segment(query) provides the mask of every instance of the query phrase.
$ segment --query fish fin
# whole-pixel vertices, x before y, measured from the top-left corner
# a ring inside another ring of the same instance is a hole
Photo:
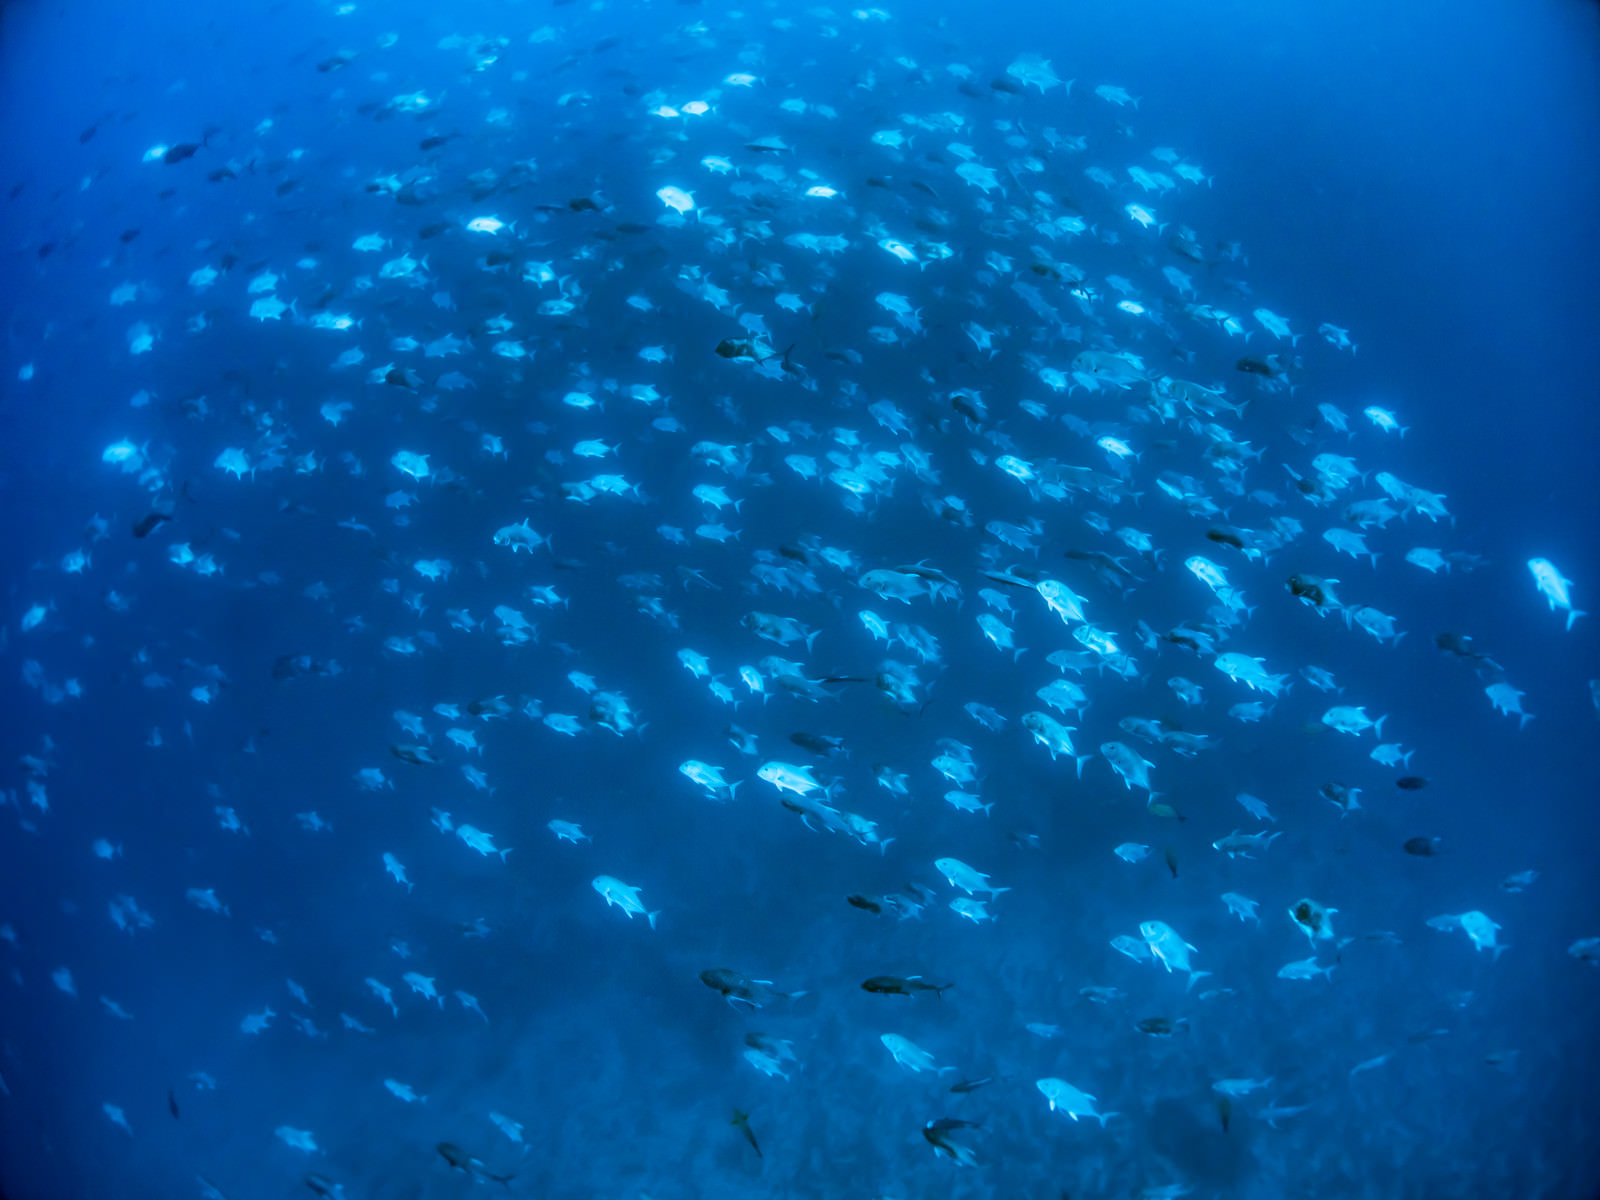
[[[656,920],[662,910],[657,910],[655,911],[646,913],[649,925],[654,930],[656,927]]]

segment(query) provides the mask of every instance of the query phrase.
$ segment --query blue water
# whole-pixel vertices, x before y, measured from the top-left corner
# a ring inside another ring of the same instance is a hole
[[[1258,3],[861,10],[681,4],[8,6],[0,15],[5,346],[0,354],[0,468],[7,514],[0,834],[0,1195],[25,1198],[343,1195],[384,1200],[507,1191],[524,1196],[1594,1196],[1597,965],[1571,949],[1600,934],[1594,852],[1596,619],[1550,611],[1525,562],[1553,560],[1581,610],[1595,607],[1600,24],[1593,4],[1425,3],[1292,9]],[[1082,779],[1019,726],[1075,636],[1030,590],[983,577],[1010,565],[1065,580],[1138,668],[1064,674],[1090,697],[1073,726]],[[1092,349],[1136,354],[1142,373],[1224,385],[1231,410],[1157,418],[1150,389],[1052,391],[1036,373]],[[1445,498],[1448,520],[1411,512],[1365,531],[1378,564],[1339,555],[1322,538],[1352,500],[1384,499],[1380,471]],[[803,825],[757,768],[810,763],[834,806],[874,821],[880,845]],[[1292,572],[1337,578],[1340,599],[1391,614],[1404,639],[1382,642],[1288,593]],[[1253,694],[1212,666],[1216,651],[1249,653],[1295,682],[1259,724],[1228,715]],[[961,599],[889,600],[860,585],[861,572],[921,562],[951,578]],[[1393,770],[1318,719],[1333,704],[1361,705],[1413,759]],[[1110,946],[1156,919],[1194,946],[1195,981]],[[754,697],[737,673],[775,654],[799,664],[827,698]],[[962,920],[934,860],[953,855],[993,878],[988,922]],[[956,811],[931,761],[951,737],[969,746],[985,814]],[[1319,505],[1293,490],[1318,454],[1349,455],[1364,476]],[[1146,193],[1125,172],[1161,146],[1212,179]],[[752,311],[796,372],[716,356]],[[733,1007],[697,977],[720,966],[803,997]],[[937,660],[872,641],[861,609],[936,637]],[[1097,750],[1115,740],[1153,762],[1154,812]],[[1020,660],[983,640],[981,587],[1005,591]],[[1057,1077],[1094,1096],[1106,1123],[1051,1112],[1035,1081]],[[1208,422],[1251,446],[1238,491],[1205,454]],[[1222,526],[1264,539],[1283,516],[1304,527],[1261,559],[1206,539]],[[781,649],[740,623],[752,610],[795,618],[818,637]],[[1122,730],[1129,716],[1213,739],[1191,758]],[[1093,486],[1033,491],[995,465],[1006,452]],[[1183,565],[1194,554],[1220,563],[1245,600],[1232,616]],[[568,672],[627,699],[636,728],[606,729]],[[605,904],[590,882],[604,874],[638,887],[657,927]],[[1050,59],[1063,87],[995,89],[1024,53]],[[1500,954],[1428,920],[1472,911],[1495,922]],[[1332,938],[1309,942],[1288,912],[1304,896],[1334,909]],[[1084,341],[1055,337],[1009,285],[1035,285]],[[1257,858],[1227,858],[1210,844],[1235,830],[1282,832]],[[1039,519],[1039,557],[998,544],[984,525]],[[895,451],[858,503],[828,473]],[[942,997],[867,994],[876,974],[954,984]],[[1140,627],[1208,626],[1220,644],[1198,656]],[[740,785],[720,804],[679,773],[694,758]],[[1220,511],[1193,516],[1157,483],[1187,474]],[[893,1032],[929,1052],[942,1074],[897,1065],[879,1038]],[[1112,587],[1066,550],[1116,555],[1139,582]],[[1234,369],[1244,355],[1280,355],[1293,392]],[[952,141],[1000,173],[991,194],[962,182]],[[917,669],[909,703],[873,686],[888,659]],[[744,1055],[755,1032],[793,1044],[769,1075]],[[522,518],[551,544],[517,554],[492,536]],[[562,489],[609,472],[638,491],[569,499]],[[1080,293],[1026,269],[1041,255],[1084,272]],[[819,758],[788,739],[796,731],[843,738],[850,756]],[[1085,232],[1046,238],[1027,213],[1082,214]],[[1465,557],[1435,576],[1404,560],[1417,545]],[[1532,721],[1495,712],[1483,689],[1505,679]],[[916,335],[873,300],[888,291],[922,311]],[[1466,633],[1494,667],[1440,651],[1442,632]],[[1084,521],[1149,532],[1159,562]],[[428,261],[416,288],[379,270],[405,253]],[[691,455],[702,440],[738,447],[733,473]],[[428,455],[434,478],[413,481],[390,463],[399,450]],[[509,645],[496,605],[523,612],[537,635]],[[785,241],[806,231],[850,240],[831,257]],[[468,822],[510,855],[478,855],[451,829]],[[760,562],[795,565],[791,592],[757,582]],[[1278,968],[1311,954],[1331,976],[1289,981]],[[1362,789],[1348,814],[1317,793],[1330,780]],[[699,651],[736,709],[678,661]],[[1259,924],[1230,916],[1222,891],[1259,901]],[[656,197],[669,184],[694,193],[687,221]],[[1300,341],[1275,340],[1251,312],[1285,316]],[[969,423],[950,399],[977,388],[988,416]],[[413,205],[368,184],[421,177]],[[1206,264],[1171,251],[1180,226],[1192,228]],[[1329,668],[1345,692],[1324,696],[1299,671]],[[1234,315],[1235,335],[1184,308],[1196,302]],[[701,483],[740,502],[717,513],[690,494]],[[205,140],[188,159],[148,162],[149,150]],[[909,426],[892,433],[866,407],[887,399]],[[907,796],[877,786],[875,763],[907,775]],[[991,732],[962,710],[976,700],[1007,718]],[[394,744],[425,744],[438,765],[400,762]],[[463,338],[448,358],[393,344]],[[1356,355],[1318,336],[1323,321],[1350,330]],[[1407,434],[1376,429],[1366,407],[1393,409]],[[295,306],[273,321],[248,315],[272,294]],[[972,320],[997,334],[990,358],[962,330]],[[1200,683],[1204,706],[1186,709],[1171,678]],[[1128,443],[1124,486],[1100,436]],[[558,841],[550,820],[576,821],[592,841]],[[1271,806],[1265,826],[1233,800],[1243,791]],[[1220,1080],[1271,1081],[1224,1103]],[[758,738],[754,757],[728,744],[730,723]],[[1135,1028],[1148,1017],[1182,1023],[1167,1039]],[[934,515],[953,496],[976,521]],[[545,261],[565,284],[521,278]],[[440,1005],[401,980],[434,979]],[[232,447],[254,472],[214,465]]]

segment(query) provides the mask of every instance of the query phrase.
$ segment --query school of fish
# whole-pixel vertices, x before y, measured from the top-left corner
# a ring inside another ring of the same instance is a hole
[[[80,446],[116,499],[83,512],[84,535],[24,578],[4,639],[43,730],[5,793],[22,844],[57,837],[63,765],[100,743],[190,765],[205,791],[172,799],[196,821],[180,856],[124,811],[80,851],[103,861],[95,909],[136,944],[172,936],[197,913],[266,953],[282,980],[221,1019],[224,1043],[308,1039],[324,1055],[361,1042],[374,1110],[437,1126],[422,1155],[440,1175],[549,1188],[578,1171],[517,1093],[474,1085],[471,1062],[520,1017],[492,979],[549,925],[581,930],[588,958],[553,983],[604,990],[614,960],[716,1009],[719,1156],[695,1160],[701,1195],[816,1187],[815,1143],[858,1135],[859,1195],[916,1196],[967,1170],[1145,1196],[1226,1193],[1160,1136],[1176,1122],[1280,1164],[1361,1089],[1396,1055],[1423,1055],[1481,971],[1514,969],[1527,864],[1482,877],[1450,910],[1370,899],[1359,881],[1448,855],[1450,823],[1428,773],[1463,749],[1429,741],[1427,719],[1393,700],[1396,672],[1428,670],[1506,719],[1469,752],[1509,754],[1538,713],[1585,698],[1532,694],[1468,634],[1423,626],[1438,597],[1512,574],[1554,657],[1578,637],[1589,578],[1531,544],[1525,568],[1477,555],[1447,502],[1468,480],[1415,474],[1426,418],[1351,400],[1359,334],[1251,279],[1239,231],[1210,226],[1228,181],[1145,129],[1162,118],[1077,50],[965,62],[951,33],[871,8],[683,21],[645,52],[585,21],[444,39],[419,58],[397,34],[316,62],[338,121],[371,139],[340,171],[314,161],[289,115],[150,146],[126,178],[241,196],[155,257],[149,234],[104,266],[118,368],[141,379],[113,437]],[[1323,1032],[1297,1048],[1324,1069],[1301,1070],[1251,1016],[1265,1005],[1318,1008],[1344,988],[1389,1005],[1392,957],[1442,933],[1456,949],[1410,1039],[1385,1049]],[[306,1105],[245,1134],[319,1195],[356,1194],[395,1147],[351,1115]],[[319,944],[316,872],[349,877],[392,936],[339,949],[345,977],[333,996],[298,983]],[[130,1026],[136,1020],[91,958],[62,951],[19,980]],[[248,1088],[235,1048],[195,1064],[170,1098]],[[299,878],[298,921],[240,899],[253,869]],[[295,717],[344,729],[341,760],[280,749]],[[845,1087],[888,1098],[853,1135],[831,1113]],[[87,731],[71,714],[114,688],[124,729]],[[121,1137],[146,1137],[129,1095],[102,1105]],[[125,872],[162,861],[169,888],[132,893]],[[761,950],[730,932],[751,919],[786,931]],[[610,1137],[630,1139],[641,1118],[619,1094]],[[1572,929],[1571,958],[1600,964],[1600,938]],[[1124,882],[1109,890],[1079,884],[1088,863]],[[27,931],[0,912],[1,958]],[[201,1190],[239,1195],[207,1164]],[[1409,841],[1360,829],[1427,826]],[[551,94],[525,109],[531,72]],[[448,1036],[454,1071],[426,1049]]]

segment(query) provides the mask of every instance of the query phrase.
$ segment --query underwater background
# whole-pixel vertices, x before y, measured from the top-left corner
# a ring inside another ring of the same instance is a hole
[[[1600,1185],[1597,694],[1595,599],[1600,222],[1600,7],[1579,3],[895,5],[869,8],[659,3],[12,3],[0,11],[3,617],[0,639],[0,1193],[5,1197],[575,1197],[1593,1196]],[[1550,562],[1567,605],[1542,593],[1530,560]]]

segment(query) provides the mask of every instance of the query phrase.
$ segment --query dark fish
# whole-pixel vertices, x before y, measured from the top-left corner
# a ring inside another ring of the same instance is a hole
[[[285,196],[298,189],[300,185],[298,180],[286,180],[278,185],[275,189],[275,195],[279,197]]]
[[[797,999],[807,994],[804,990],[788,993],[776,991],[770,982],[752,979],[735,970],[723,968],[705,969],[700,974],[700,979],[705,985],[722,994],[732,1008],[742,1004],[753,1011],[776,999]]]
[[[1435,643],[1438,648],[1468,662],[1483,662],[1498,669],[1498,664],[1486,656],[1475,651],[1472,647],[1473,639],[1467,635],[1451,632],[1442,632],[1435,636]]]
[[[274,679],[280,680],[309,675],[330,677],[343,673],[340,665],[334,660],[322,661],[307,655],[282,655],[275,661],[272,673]]]
[[[153,510],[137,522],[132,528],[132,536],[137,539],[142,539],[162,524],[172,519],[174,514],[157,510]]]
[[[955,410],[970,421],[980,423],[987,419],[987,406],[976,392],[968,393],[961,390],[951,394],[950,403]]]
[[[1396,780],[1396,786],[1403,790],[1414,791],[1421,790],[1429,785],[1429,781],[1426,777],[1414,776],[1407,776]]]
[[[1145,1018],[1136,1023],[1136,1030],[1149,1036],[1165,1038],[1170,1037],[1177,1031],[1188,1031],[1189,1025],[1187,1019],[1173,1020],[1161,1017]]]
[[[91,125],[80,132],[78,136],[78,140],[80,144],[85,144],[95,137],[98,129],[98,125]]]
[[[1235,533],[1221,529],[1211,529],[1206,532],[1207,539],[1215,543],[1229,546],[1233,548],[1242,550],[1246,548],[1244,540]]]
[[[409,744],[393,744],[391,748],[391,753],[395,758],[417,765],[438,765],[443,761],[426,746]]]
[[[875,994],[913,996],[915,992],[934,991],[937,997],[942,998],[942,993],[954,985],[933,985],[922,981],[920,977],[903,978],[890,976],[876,976],[868,979],[861,985],[862,989]]]
[[[1256,375],[1275,380],[1283,374],[1283,369],[1279,363],[1276,355],[1271,355],[1264,358],[1253,356],[1241,357],[1236,363],[1236,369],[1242,372]]]
[[[957,1094],[968,1094],[995,1082],[994,1077],[983,1077],[975,1079],[965,1079],[951,1086],[950,1092]]]
[[[1414,837],[1405,842],[1403,847],[1406,853],[1414,856],[1425,857],[1433,857],[1442,844],[1442,838]]]
[[[1217,1109],[1222,1130],[1226,1135],[1229,1131],[1232,1106],[1231,1101],[1227,1096],[1219,1096],[1217,1100]]]
[[[848,756],[848,752],[844,748],[844,738],[813,734],[802,730],[791,734],[789,740],[796,745],[823,757],[831,757],[836,752],[842,752]]]
[[[481,1161],[469,1155],[459,1147],[449,1142],[440,1142],[436,1147],[438,1153],[445,1158],[451,1167],[468,1173],[472,1178],[497,1182],[509,1186],[512,1175],[500,1176],[488,1172]]]
[[[321,73],[330,73],[341,69],[349,64],[355,55],[345,52],[340,52],[317,63],[316,69]]]
[[[445,222],[436,222],[423,226],[419,231],[419,238],[426,240],[436,237],[446,232],[450,226]]]
[[[1175,848],[1170,845],[1164,848],[1164,858],[1172,877],[1176,880],[1179,876],[1177,855]]]
[[[1008,94],[1017,95],[1022,94],[1023,88],[1011,79],[1002,76],[992,79],[989,86],[992,90]]]
[[[168,1097],[168,1105],[171,1116],[175,1119],[179,1119],[179,1108],[173,1091],[169,1088]]]
[[[303,1181],[314,1194],[327,1200],[341,1200],[342,1195],[341,1186],[318,1174],[307,1175]]]
[[[923,1130],[924,1139],[934,1148],[936,1155],[942,1155],[965,1165],[976,1165],[976,1161],[970,1148],[948,1138],[948,1129],[960,1126],[947,1124],[947,1119],[937,1121],[931,1121],[926,1124]]]
[[[186,160],[194,156],[197,151],[202,147],[203,143],[179,143],[169,148],[163,155],[163,163],[172,164]]]
[[[847,897],[847,903],[856,908],[875,914],[881,914],[882,906],[870,898],[863,895],[855,894]]]
[[[760,1158],[764,1158],[756,1138],[748,1123],[748,1114],[735,1108],[733,1118],[729,1123],[740,1129],[746,1139]]]
[[[423,151],[430,151],[442,147],[451,140],[450,136],[438,135],[425,138],[419,144],[419,148]]]
[[[140,228],[130,228],[122,232],[119,236],[119,240],[124,244],[130,243],[139,237],[141,232]]]
[[[226,166],[214,169],[208,172],[207,177],[208,181],[214,183],[238,178],[237,172],[230,167]]]
[[[761,339],[753,338],[725,338],[713,349],[718,356],[738,361],[747,361],[760,365],[781,356],[783,369],[787,372],[797,373],[799,369],[790,362],[790,356],[796,345],[792,343],[780,353]]]
[[[574,212],[598,211],[600,207],[594,200],[588,197],[578,197],[568,201],[568,208]]]
[[[1319,608],[1325,607],[1330,601],[1330,597],[1321,578],[1305,574],[1296,574],[1289,577],[1287,585],[1292,594]]]

